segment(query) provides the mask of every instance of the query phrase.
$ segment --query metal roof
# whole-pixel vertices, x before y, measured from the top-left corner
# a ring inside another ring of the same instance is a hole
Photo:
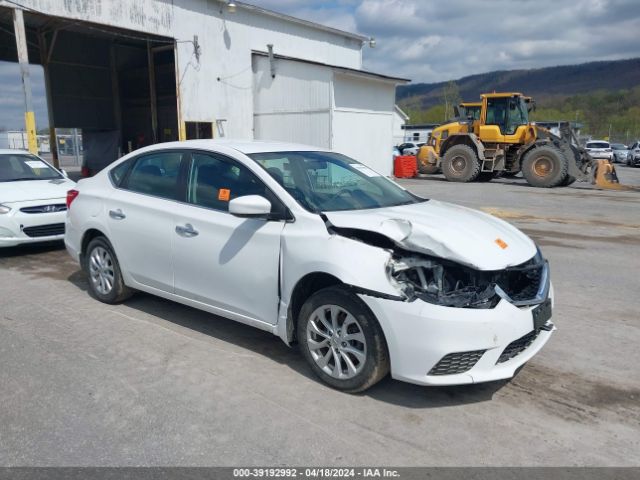
[[[370,77],[378,78],[379,79],[396,83],[407,83],[411,81],[410,79],[389,76],[387,75],[341,66],[328,64],[311,60],[304,59],[282,55],[274,54],[273,57],[277,59],[287,60],[297,62],[320,66],[328,67],[351,75]],[[252,54],[268,57],[268,53],[264,51],[252,50]]]

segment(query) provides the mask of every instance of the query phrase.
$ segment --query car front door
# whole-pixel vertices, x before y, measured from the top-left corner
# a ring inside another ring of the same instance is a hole
[[[124,173],[122,178],[113,180],[118,182],[118,187],[106,202],[106,210],[109,238],[117,254],[122,270],[140,284],[167,292],[173,292],[173,275],[171,263],[171,256],[175,215],[179,205],[178,201],[185,193],[181,192],[183,161],[188,161],[189,155],[176,150],[144,154],[136,158],[128,171]]]
[[[187,204],[183,205],[175,219],[173,235],[174,251],[173,255],[175,294],[213,307],[221,314],[248,323],[276,324],[278,315],[280,248],[281,236],[285,223],[286,209],[264,184],[247,167],[227,157],[209,152],[193,152],[189,168],[187,190]],[[274,219],[240,218],[228,213],[229,200],[246,195],[262,195],[271,202]]]

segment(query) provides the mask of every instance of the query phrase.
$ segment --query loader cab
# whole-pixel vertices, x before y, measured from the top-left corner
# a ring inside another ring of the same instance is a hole
[[[460,112],[466,119],[474,121],[479,121],[481,116],[482,104],[481,102],[464,102],[459,105]]]
[[[483,142],[500,143],[525,143],[530,135],[528,112],[532,99],[516,93],[508,94],[482,94],[482,111],[477,133]]]

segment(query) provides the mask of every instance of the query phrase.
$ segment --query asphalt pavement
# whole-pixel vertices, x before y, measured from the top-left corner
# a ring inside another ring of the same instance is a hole
[[[528,187],[521,178],[481,184],[451,184],[437,177],[400,181],[418,194],[482,209],[514,223],[536,240],[550,261],[556,296],[554,319],[558,329],[545,348],[510,381],[449,388],[426,388],[386,379],[364,394],[350,395],[334,391],[315,380],[299,353],[266,332],[141,293],[120,306],[104,305],[88,297],[86,279],[59,244],[0,250],[0,466],[26,466],[383,465],[404,466],[539,465],[640,466],[640,319],[638,313],[640,258],[640,192],[594,191],[587,185],[547,190]],[[640,169],[617,168],[624,183],[640,186]]]

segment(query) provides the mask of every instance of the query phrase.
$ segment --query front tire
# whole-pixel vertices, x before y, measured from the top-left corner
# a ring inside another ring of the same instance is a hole
[[[323,381],[334,388],[351,393],[361,392],[369,388],[389,373],[390,365],[386,341],[380,325],[373,314],[360,298],[345,288],[335,286],[320,290],[310,297],[303,305],[297,320],[297,338],[302,352],[314,373]]]
[[[89,291],[92,296],[103,303],[112,304],[120,303],[128,298],[132,295],[133,291],[125,285],[117,258],[109,241],[104,237],[100,236],[93,239],[88,244],[84,261],[84,270],[88,277]]]
[[[480,172],[480,164],[476,152],[470,147],[466,145],[455,145],[448,149],[443,158],[441,165],[442,171],[447,180],[454,182],[472,182],[477,178]]]
[[[551,188],[560,185],[567,175],[568,169],[568,162],[561,151],[552,146],[546,145],[534,148],[526,154],[522,164],[522,172],[524,177],[530,185],[537,187]]]

